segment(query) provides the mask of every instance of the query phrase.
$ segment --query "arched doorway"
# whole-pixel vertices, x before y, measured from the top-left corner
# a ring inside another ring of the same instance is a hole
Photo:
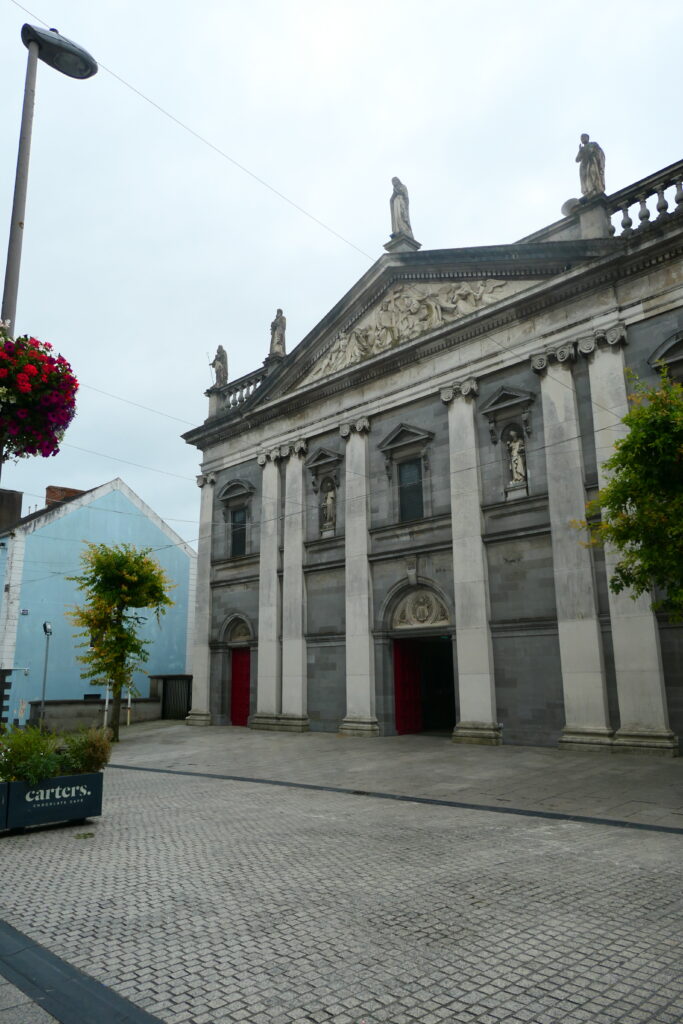
[[[247,623],[240,619],[235,621],[231,626],[228,633],[230,668],[230,692],[229,713],[230,723],[234,726],[247,726],[250,710],[251,684],[251,652],[249,644],[251,636]]]
[[[455,725],[456,717],[452,636],[440,631],[450,626],[449,617],[444,603],[436,594],[424,587],[416,587],[403,596],[396,606],[391,623],[393,638],[392,644],[395,712],[395,726],[398,734],[418,733],[430,731],[451,733]]]

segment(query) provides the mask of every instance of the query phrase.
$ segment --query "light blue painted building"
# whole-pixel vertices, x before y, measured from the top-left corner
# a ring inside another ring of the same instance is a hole
[[[78,642],[66,612],[84,597],[67,578],[80,572],[80,557],[87,542],[113,545],[125,543],[150,548],[174,585],[173,604],[158,624],[152,615],[144,624],[141,631],[151,642],[145,672],[136,673],[135,684],[141,697],[149,696],[149,675],[187,674],[193,629],[196,553],[119,478],[84,493],[65,492],[49,487],[46,496],[47,507],[0,529],[0,670],[8,671],[5,718],[25,723],[29,712],[29,701],[40,699],[46,646],[43,622],[51,623],[46,693],[47,700],[77,700],[99,691],[80,675]]]

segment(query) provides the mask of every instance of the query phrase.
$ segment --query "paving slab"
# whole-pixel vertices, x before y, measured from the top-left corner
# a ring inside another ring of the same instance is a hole
[[[434,736],[350,740],[322,734],[286,736],[233,729],[192,729],[182,725],[130,728],[105,776],[104,814],[88,824],[0,839],[5,879],[0,901],[2,917],[63,962],[107,986],[149,1015],[169,1024],[290,1024],[297,1021],[338,1024],[439,1024],[443,1021],[620,1024],[668,1024],[683,1019],[681,864],[680,765],[676,760],[615,757],[518,748],[471,750]],[[418,799],[392,800],[363,795],[374,790]],[[535,817],[510,810],[556,812],[566,817]],[[230,774],[262,780],[256,783],[218,777]],[[491,810],[457,806],[469,800]],[[612,815],[624,825],[599,821]]]
[[[599,753],[507,745],[488,747],[452,743],[448,736],[426,734],[394,737],[358,738],[318,732],[299,734],[271,733],[231,727],[188,727],[183,723],[159,721],[125,729],[113,759],[114,764],[196,771],[401,794],[436,799],[628,820],[683,828],[683,758]]]

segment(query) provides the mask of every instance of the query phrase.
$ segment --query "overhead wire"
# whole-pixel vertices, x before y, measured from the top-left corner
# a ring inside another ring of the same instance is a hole
[[[171,542],[153,549],[155,551],[160,551],[170,547],[181,547],[197,544],[202,540],[213,539],[215,526],[226,526],[225,520],[221,517],[210,521],[210,531],[202,533],[201,528],[205,524],[200,522],[200,534],[190,541]],[[262,524],[273,521],[283,521],[287,518],[309,512],[319,513],[318,502],[309,504],[304,503],[295,510],[290,512],[282,511],[275,517],[260,517],[252,526],[258,530]],[[496,457],[449,472],[448,477],[474,469],[500,464],[501,459]],[[558,445],[583,438],[581,433],[570,435],[558,441],[544,443],[535,448],[535,452],[545,451]],[[108,509],[101,506],[92,506],[91,510],[110,514],[114,513],[122,515],[147,517],[144,512],[128,512],[118,509]],[[83,539],[57,537],[42,533],[41,539],[53,540],[60,543],[69,542],[83,544]],[[397,529],[410,529],[418,520],[390,523]],[[379,491],[380,497],[391,492],[392,486],[387,482]],[[46,579],[56,575],[66,576],[68,569],[61,573],[55,569],[50,577],[40,577]],[[359,496],[356,500],[360,502],[366,501],[366,496]],[[174,520],[189,523],[197,520]],[[395,484],[396,490],[401,490],[401,484]],[[378,493],[376,488],[372,492],[375,497]],[[542,495],[530,495],[530,497],[542,497]],[[45,564],[37,561],[31,564]],[[451,508],[442,514],[447,515]],[[32,579],[24,582],[37,582]],[[613,429],[605,427],[597,431],[607,429]],[[365,478],[370,480],[370,473]],[[61,504],[68,505],[68,500]],[[255,550],[254,555],[259,553]],[[363,474],[353,474],[359,476]]]
[[[372,257],[291,199],[286,195],[221,149],[105,65],[100,63],[100,67],[118,81],[177,125],[273,193],[291,206],[367,258]],[[63,441],[63,446],[95,456],[105,458],[148,471],[188,481],[193,478],[141,464],[116,456],[80,447]],[[91,385],[83,385],[91,390],[145,410],[190,425],[194,425],[188,421],[118,395],[112,394]],[[9,1],[47,27],[48,23],[17,0]],[[620,420],[616,413],[589,396],[589,401],[594,408],[599,408]],[[476,464],[450,471],[450,475],[478,467],[483,468],[489,463],[479,460]],[[503,350],[517,357],[515,352],[493,336],[491,340]],[[196,520],[183,520],[176,517],[167,517],[169,521],[193,523]],[[552,444],[561,444],[573,439],[579,439],[583,436],[579,434],[572,438],[566,438]],[[471,362],[460,371],[460,376],[466,376],[471,366]],[[302,509],[318,509],[318,504],[302,505]],[[534,447],[534,451],[549,448],[550,444]],[[560,381],[563,386],[573,391],[573,386]],[[221,524],[222,520],[212,520],[211,525]],[[490,465],[500,460],[492,458]],[[128,513],[133,515],[145,513]]]
[[[280,190],[191,127],[110,68],[98,60],[98,66],[117,81],[182,129],[276,196],[307,218],[370,261],[375,263],[375,258],[296,202]],[[9,0],[17,7],[48,28],[49,24],[17,0]]]
[[[195,423],[153,408],[127,398],[103,390],[92,385],[86,384],[81,381],[79,386],[98,393],[105,396],[155,414],[184,424],[193,427],[197,425]]]

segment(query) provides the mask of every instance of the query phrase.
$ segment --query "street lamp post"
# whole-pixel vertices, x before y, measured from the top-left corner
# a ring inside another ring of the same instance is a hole
[[[9,333],[13,334],[15,321],[25,214],[32,127],[38,58],[69,77],[83,79],[93,76],[98,70],[97,63],[88,53],[76,44],[62,36],[54,29],[47,30],[26,24],[21,29],[22,40],[28,49],[28,57],[14,194],[1,313],[0,318],[4,321],[9,321]]]
[[[44,722],[45,710],[46,685],[50,637],[52,634],[52,624],[46,620],[43,624],[43,629],[46,640],[44,666],[42,683],[41,700],[39,719],[39,724],[42,729]]]

